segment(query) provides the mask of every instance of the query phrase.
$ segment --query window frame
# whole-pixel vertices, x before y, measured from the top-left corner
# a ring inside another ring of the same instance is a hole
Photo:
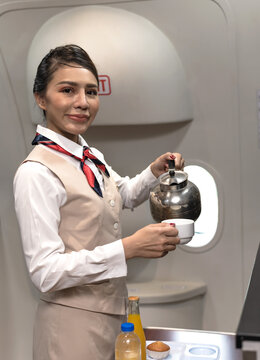
[[[183,245],[179,247],[182,250],[191,253],[201,253],[206,252],[210,250],[217,245],[220,240],[223,230],[224,206],[224,194],[223,187],[219,173],[210,165],[203,161],[197,160],[189,160],[185,162],[185,166],[198,166],[202,168],[208,172],[214,179],[217,191],[218,201],[218,220],[215,234],[211,240],[207,244],[197,247],[192,247],[188,244]],[[198,186],[198,184],[193,181],[194,184]],[[203,203],[202,206],[203,208]]]

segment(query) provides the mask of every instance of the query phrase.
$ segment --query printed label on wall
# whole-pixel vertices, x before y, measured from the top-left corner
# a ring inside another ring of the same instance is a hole
[[[107,75],[99,75],[99,89],[98,91],[99,95],[110,95],[111,93],[111,86],[110,77]]]

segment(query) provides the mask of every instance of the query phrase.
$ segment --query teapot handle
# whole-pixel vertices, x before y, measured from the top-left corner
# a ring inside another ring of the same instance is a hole
[[[173,159],[171,160],[167,160],[169,168],[168,172],[169,172],[170,177],[174,177],[175,175],[175,160]]]

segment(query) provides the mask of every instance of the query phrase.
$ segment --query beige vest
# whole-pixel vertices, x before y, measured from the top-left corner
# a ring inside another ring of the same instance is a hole
[[[90,187],[86,178],[83,172],[58,155],[40,146],[36,146],[25,161],[34,161],[39,162],[47,167],[59,178],[65,189],[67,194],[67,201],[60,209],[61,219],[59,227],[59,234],[64,243],[66,253],[83,249],[91,250],[100,245],[105,245],[121,238],[120,216],[122,207],[122,200],[115,183],[111,177],[103,176],[104,182],[103,198],[97,195],[95,191]],[[46,301],[73,307],[99,312],[114,314],[125,314],[126,310],[127,291],[126,286],[125,277],[115,279],[111,279],[89,285],[78,286],[62,290],[50,292],[42,294],[41,298]]]

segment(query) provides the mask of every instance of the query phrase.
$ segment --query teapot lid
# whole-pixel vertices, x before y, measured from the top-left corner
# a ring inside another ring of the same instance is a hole
[[[160,186],[164,186],[162,190],[179,189],[184,187],[187,185],[187,181],[188,177],[187,173],[182,171],[175,171],[173,177],[171,173],[170,175],[169,173],[163,176],[160,180]]]
[[[162,177],[160,181],[160,187],[162,191],[168,191],[174,189],[179,189],[184,187],[187,185],[187,181],[188,177],[187,173],[183,171],[175,171],[175,161],[173,160],[168,160],[169,169],[167,174]]]

